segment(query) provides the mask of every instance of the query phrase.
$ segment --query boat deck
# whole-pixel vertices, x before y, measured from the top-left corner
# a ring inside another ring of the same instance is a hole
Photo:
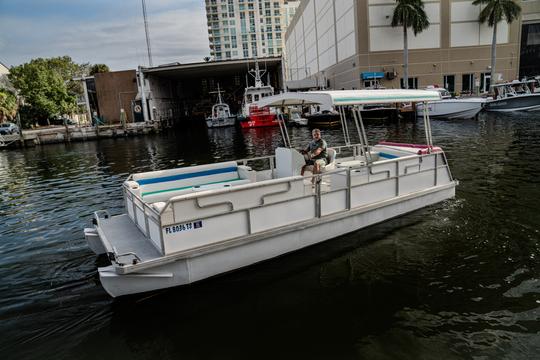
[[[121,214],[123,215],[113,216],[107,219],[100,219],[100,228],[107,240],[116,250],[116,254],[123,254],[131,252],[136,253],[142,261],[145,261],[157,258],[162,256],[159,252],[142,232],[137,227],[127,214]]]

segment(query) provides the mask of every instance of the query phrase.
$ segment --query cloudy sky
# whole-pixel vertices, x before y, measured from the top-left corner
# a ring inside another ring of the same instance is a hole
[[[0,61],[9,67],[27,62],[36,57],[50,57],[68,55],[76,62],[105,63],[113,70],[134,69],[139,65],[148,66],[141,0],[0,0]],[[146,0],[149,28],[154,65],[175,62],[186,62],[201,61],[209,52],[204,0]]]

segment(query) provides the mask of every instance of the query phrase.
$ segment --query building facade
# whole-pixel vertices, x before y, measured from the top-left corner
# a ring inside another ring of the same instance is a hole
[[[378,84],[387,88],[403,87],[403,31],[401,27],[394,28],[390,25],[395,4],[395,0],[303,0],[286,34],[287,74],[288,80],[318,79],[318,83],[337,89],[365,88]],[[443,86],[454,92],[466,93],[488,91],[490,82],[492,28],[478,22],[480,7],[472,5],[472,0],[424,0],[425,9],[430,21],[429,28],[416,36],[409,32],[409,88],[421,88],[431,85]],[[497,44],[496,82],[515,79],[519,74],[522,23],[521,19],[509,24],[502,22],[497,25]],[[521,1],[524,16],[539,13],[540,0]],[[533,43],[539,40],[532,36]]]
[[[9,68],[0,62],[0,77],[1,75],[5,75],[9,74]]]
[[[280,56],[284,47],[284,36],[288,20],[294,12],[293,10],[299,5],[300,1],[270,0],[206,0],[207,21],[211,53],[212,59],[217,60],[240,59],[246,58]]]

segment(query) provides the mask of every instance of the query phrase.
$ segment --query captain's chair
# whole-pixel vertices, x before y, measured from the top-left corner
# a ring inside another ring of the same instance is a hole
[[[277,148],[275,153],[276,157],[276,168],[275,172],[276,178],[279,178],[299,175],[302,167],[305,165],[305,158],[300,152],[295,149],[285,148]],[[336,151],[331,148],[327,148],[327,156],[326,160],[327,164],[321,168],[321,172],[332,170],[336,168]],[[306,170],[311,172],[313,171],[312,166],[307,166]]]
[[[331,148],[327,148],[327,158],[326,156],[327,164],[323,167],[321,169],[322,173],[323,172],[335,169],[336,167],[336,152],[335,150]]]

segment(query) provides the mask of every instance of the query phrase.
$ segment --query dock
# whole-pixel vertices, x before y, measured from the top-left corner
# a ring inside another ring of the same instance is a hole
[[[102,138],[113,138],[144,135],[146,134],[159,132],[161,128],[157,122],[153,123],[147,122],[137,122],[124,125],[119,124],[115,125],[102,125],[98,127],[88,126],[65,126],[49,127],[40,129],[24,130],[19,134],[4,135],[0,135],[0,148],[23,146],[23,147],[57,143],[67,143],[77,141],[83,141],[94,140]]]

